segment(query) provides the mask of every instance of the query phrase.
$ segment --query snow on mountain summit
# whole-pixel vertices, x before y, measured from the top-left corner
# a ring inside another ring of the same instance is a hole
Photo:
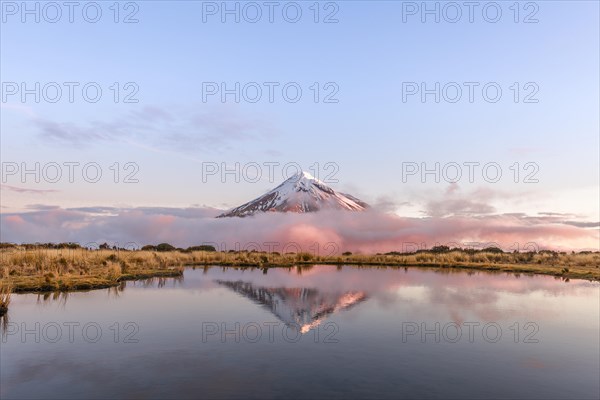
[[[258,212],[293,212],[300,213],[313,212],[325,209],[340,209],[354,211],[363,211],[369,206],[353,196],[335,191],[324,183],[314,177],[310,173],[303,171],[296,173],[274,189],[255,199],[218,216],[219,217],[243,217],[252,215]]]

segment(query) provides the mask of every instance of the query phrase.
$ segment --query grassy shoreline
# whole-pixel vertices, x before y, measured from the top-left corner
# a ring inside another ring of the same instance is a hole
[[[33,276],[16,278],[10,283],[13,293],[28,293],[43,292],[66,291],[83,291],[113,287],[120,285],[121,282],[159,277],[179,277],[183,275],[183,270],[178,268],[172,270],[164,271],[162,270],[139,272],[132,274],[125,274],[116,279],[110,279],[102,277],[71,277],[67,279],[60,279],[53,282],[48,282],[43,278]]]
[[[289,268],[297,266],[322,265],[345,266],[383,267],[398,268],[428,268],[444,270],[485,271],[492,271],[512,273],[518,273],[534,275],[545,275],[570,279],[582,279],[592,281],[600,281],[600,273],[595,273],[586,269],[569,269],[565,272],[564,267],[550,266],[533,266],[513,264],[490,264],[468,263],[455,264],[429,263],[410,264],[402,263],[362,262],[346,262],[324,261],[322,262],[299,262],[291,264],[230,264],[222,263],[218,266],[231,267],[252,267],[262,269],[267,268]],[[196,264],[187,264],[186,266],[211,266],[215,264],[198,263]]]
[[[180,277],[187,266],[203,266],[246,267],[263,269],[312,265],[316,264],[393,267],[424,267],[445,270],[472,270],[545,275],[549,275],[566,279],[583,279],[600,282],[600,253],[561,253],[551,252],[513,253],[457,250],[441,252],[394,253],[370,255],[359,254],[331,255],[323,256],[306,253],[227,252],[193,251],[189,252],[175,251],[162,252],[142,250],[128,251],[120,250],[52,249],[0,249],[0,288],[9,288],[10,293],[88,290],[118,286],[122,281],[161,277]]]

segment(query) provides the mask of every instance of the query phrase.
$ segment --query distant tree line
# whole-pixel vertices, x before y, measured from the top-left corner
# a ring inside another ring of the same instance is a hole
[[[78,243],[71,242],[55,243],[29,243],[19,244],[4,242],[0,242],[0,249],[23,248],[27,250],[36,249],[69,249],[108,250],[131,251],[136,249],[112,246],[105,242],[101,244],[91,243],[82,246]],[[451,247],[444,245],[438,245],[428,249],[421,249],[410,252],[393,251],[384,253],[378,253],[375,255],[406,255],[424,253],[433,254],[439,254],[453,252],[461,252],[466,254],[489,253],[518,253],[518,250],[510,251],[505,251],[498,247],[493,246],[480,249],[455,247]],[[186,248],[176,247],[168,243],[162,243],[155,245],[143,245],[140,250],[149,251],[164,252],[177,251],[187,253],[196,251],[217,252],[216,248],[211,245],[201,245],[191,246]],[[547,254],[555,256],[567,253],[550,250],[531,251],[525,251],[522,253],[541,254]],[[229,253],[267,253],[263,251],[250,250],[228,250]],[[588,251],[581,251],[576,254],[594,254],[600,252]],[[352,252],[347,251],[341,254],[344,256],[352,256]],[[272,252],[272,254],[280,254],[277,252]],[[571,255],[577,252],[571,251]]]
[[[386,255],[401,255],[425,253],[431,254],[432,253],[438,253],[461,252],[466,254],[489,253],[518,253],[518,250],[509,251],[505,251],[498,247],[494,246],[487,247],[480,249],[455,247],[451,247],[444,245],[438,245],[428,249],[421,249],[410,252],[401,252],[395,251],[384,253]],[[560,254],[566,254],[566,252],[560,252],[552,250],[532,250],[530,251],[525,251],[522,253],[544,254],[548,254],[557,256]],[[588,251],[581,251],[577,254],[591,254],[596,252]],[[576,253],[571,250],[572,255]]]
[[[101,244],[89,243],[83,246],[78,243],[69,242],[63,243],[38,243],[28,244],[30,243],[19,244],[4,242],[0,242],[0,249],[19,248],[23,248],[27,250],[36,249],[87,249],[92,250],[96,249],[103,250],[111,250],[132,251],[132,248],[125,248],[114,245],[110,245],[106,242]],[[192,252],[193,251],[216,251],[215,247],[210,245],[200,245],[183,248],[177,248],[168,243],[161,243],[157,245],[144,245],[140,250],[165,252],[170,251]]]
[[[68,242],[64,243],[44,243],[24,244],[20,244],[20,245],[12,243],[2,242],[0,245],[0,249],[9,248],[23,247],[26,249],[35,249],[39,248],[48,249],[74,249],[83,248],[77,243]]]
[[[178,248],[168,243],[161,243],[155,246],[153,245],[146,245],[141,248],[141,250],[152,251],[164,252],[173,251],[187,252],[198,251],[207,251],[212,252],[216,251],[215,247],[210,245],[203,245],[193,246],[185,248]]]

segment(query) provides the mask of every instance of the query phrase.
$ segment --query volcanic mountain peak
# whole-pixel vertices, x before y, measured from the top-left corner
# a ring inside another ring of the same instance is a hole
[[[313,212],[325,209],[340,209],[356,211],[361,211],[367,208],[367,204],[350,195],[337,192],[307,172],[303,171],[296,173],[274,189],[255,199],[218,216],[219,217],[244,217],[260,212],[294,212],[298,213]]]

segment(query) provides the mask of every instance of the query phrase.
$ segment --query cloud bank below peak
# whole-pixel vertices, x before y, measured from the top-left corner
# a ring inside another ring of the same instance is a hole
[[[30,206],[31,212],[1,214],[2,241],[18,243],[50,242],[107,243],[123,245],[130,243],[141,245],[167,242],[180,247],[210,243],[223,250],[246,248],[268,251],[314,251],[317,243],[322,254],[346,251],[370,253],[393,251],[409,251],[441,244],[469,246],[474,243],[498,245],[506,249],[522,248],[533,245],[541,249],[574,250],[599,250],[600,236],[597,222],[579,222],[570,220],[569,216],[557,215],[528,216],[523,214],[501,214],[497,215],[408,218],[373,210],[362,212],[328,211],[302,214],[286,213],[267,213],[247,218],[215,218],[222,210],[204,207],[177,208],[159,207],[122,208],[107,207],[57,208],[38,204]]]

